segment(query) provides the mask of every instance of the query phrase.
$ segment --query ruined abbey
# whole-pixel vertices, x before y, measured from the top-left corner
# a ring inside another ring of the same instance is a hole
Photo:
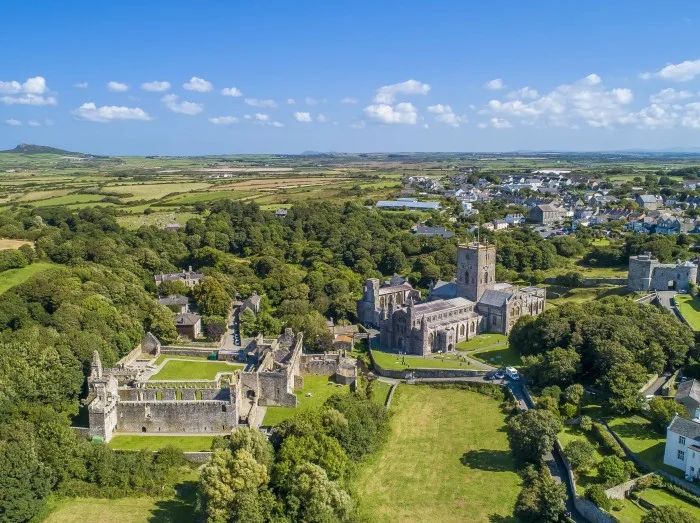
[[[380,342],[382,346],[410,354],[425,355],[441,351],[446,352],[455,350],[456,344],[484,332],[507,334],[521,316],[540,314],[544,310],[546,298],[545,289],[536,287],[519,288],[507,283],[495,282],[496,246],[477,243],[459,246],[457,256],[457,278],[450,282],[437,282],[430,290],[427,300],[420,304],[420,294],[408,283],[395,281],[381,286],[378,279],[367,279],[362,299],[358,301],[358,315],[362,323],[380,329]]]

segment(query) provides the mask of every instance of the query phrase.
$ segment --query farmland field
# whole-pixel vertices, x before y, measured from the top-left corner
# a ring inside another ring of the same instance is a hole
[[[209,188],[211,185],[207,183],[177,183],[143,184],[109,185],[103,187],[103,192],[108,193],[116,193],[126,195],[120,199],[127,202],[130,201],[160,199],[169,194],[175,193],[190,192]]]
[[[24,245],[32,245],[32,242],[22,240],[4,239],[0,238],[0,250],[9,249],[16,249]]]
[[[26,281],[36,274],[45,270],[59,266],[53,263],[41,262],[37,262],[22,268],[5,270],[0,275],[0,295],[9,289]]]
[[[478,522],[511,521],[514,505],[520,489],[520,481],[504,430],[505,418],[496,400],[474,392],[450,388],[442,389],[419,385],[399,385],[393,397],[389,439],[384,448],[361,467],[355,485],[358,492],[360,515],[363,520],[377,522]]]

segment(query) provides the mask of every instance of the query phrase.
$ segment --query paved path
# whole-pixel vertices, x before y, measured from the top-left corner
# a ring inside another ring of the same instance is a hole
[[[666,308],[670,311],[675,314],[674,309],[671,304],[671,299],[677,294],[676,291],[657,291],[658,298],[660,305]]]
[[[642,391],[643,396],[653,395],[657,395],[658,394],[662,386],[670,377],[670,373],[664,373],[658,377],[653,383]]]

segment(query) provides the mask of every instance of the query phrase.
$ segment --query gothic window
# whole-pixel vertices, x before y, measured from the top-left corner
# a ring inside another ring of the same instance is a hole
[[[474,333],[475,329],[475,325],[476,324],[472,323],[470,325],[470,332],[473,333]]]
[[[385,305],[385,299],[386,298],[382,297],[380,299],[380,307],[382,307],[382,309]]]
[[[464,336],[465,334],[465,327],[463,323],[460,327],[460,336]]]
[[[464,279],[465,283],[469,284],[469,271],[465,271],[464,274]]]

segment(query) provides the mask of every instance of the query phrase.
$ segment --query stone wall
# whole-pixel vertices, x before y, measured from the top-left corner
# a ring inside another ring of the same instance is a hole
[[[483,376],[487,374],[488,370],[458,369],[417,369],[397,370],[385,369],[376,363],[373,356],[372,351],[370,351],[370,356],[372,360],[375,373],[385,377],[396,379],[420,379],[443,378],[449,379],[453,378],[472,377]]]
[[[181,356],[200,357],[204,359],[207,359],[211,353],[217,354],[219,352],[214,348],[200,348],[190,347],[168,346],[161,346],[161,354],[164,354],[176,356]]]
[[[214,452],[183,452],[183,456],[187,461],[200,464],[208,462],[211,458]]]
[[[321,354],[317,355],[313,354],[305,354],[301,356],[300,363],[300,370],[302,374],[316,375],[331,376],[336,373],[341,357],[339,354]]]
[[[582,287],[593,287],[601,285],[617,285],[622,286],[628,284],[628,278],[614,278],[587,278],[583,280]],[[549,284],[557,284],[557,278],[555,277],[545,278],[544,283]]]
[[[137,402],[123,401],[119,403],[119,411],[117,428],[120,432],[147,433],[170,432],[213,433],[227,432],[237,425],[238,418],[235,404],[230,402],[212,401],[165,401],[166,390],[163,391],[164,400],[160,401]]]
[[[639,477],[620,484],[616,486],[610,488],[605,491],[607,496],[612,499],[625,499],[629,491],[636,485],[638,481],[653,474],[654,473],[650,473]]]
[[[665,471],[661,470],[657,470],[656,473],[658,474],[679,487],[690,492],[696,496],[700,496],[700,485],[697,485],[677,477]]]
[[[143,345],[139,344],[129,353],[116,362],[115,367],[121,369],[123,369],[131,365],[143,353],[142,346]]]

